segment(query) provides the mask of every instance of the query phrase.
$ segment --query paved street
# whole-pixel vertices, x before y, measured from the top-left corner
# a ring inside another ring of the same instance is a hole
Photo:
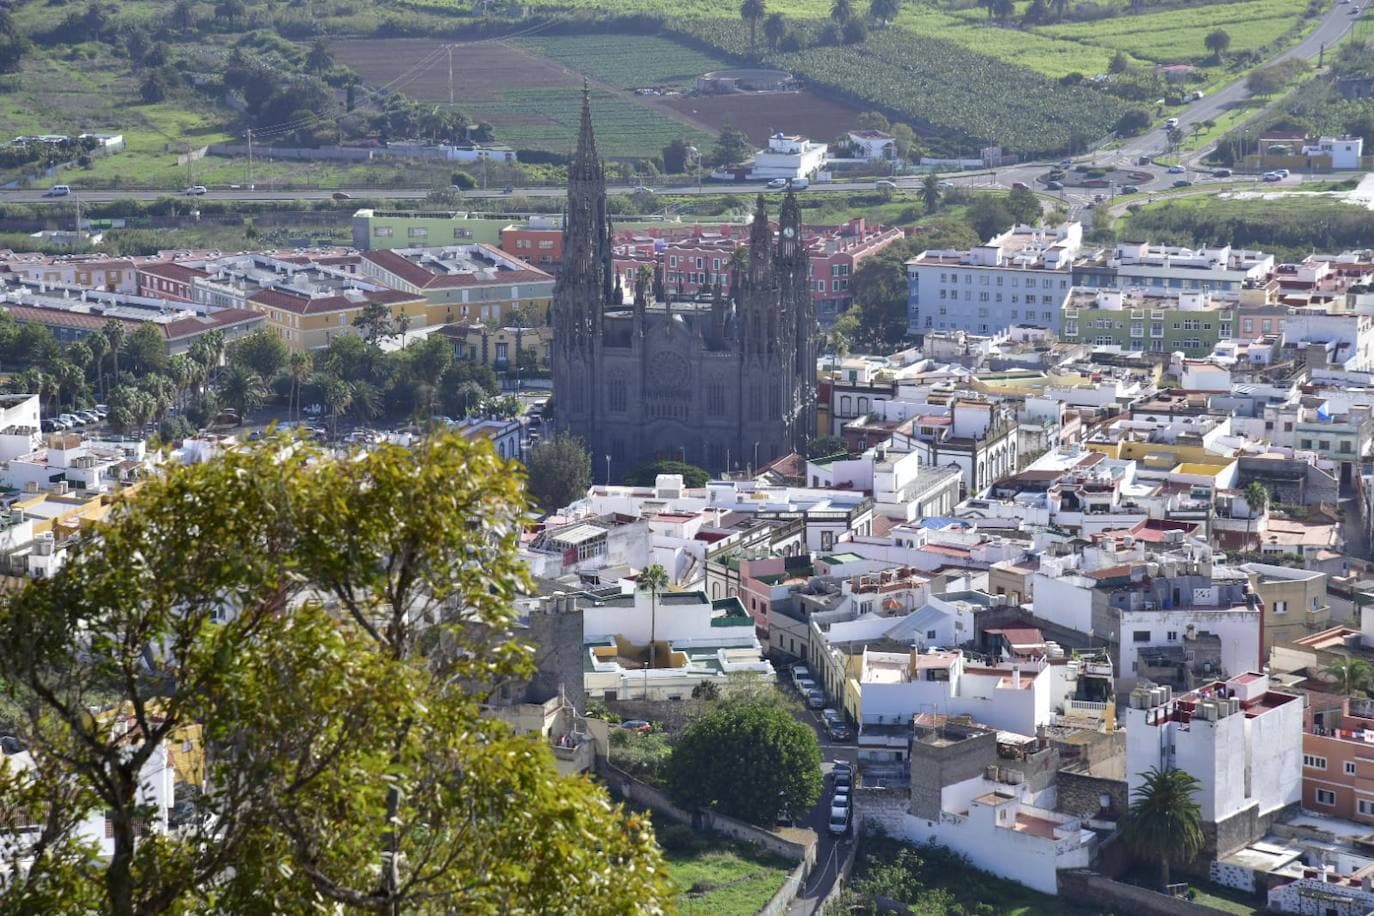
[[[820,747],[825,781],[821,799],[812,811],[797,826],[811,828],[818,837],[816,863],[803,888],[789,910],[789,916],[810,916],[834,885],[838,871],[853,842],[852,832],[842,837],[837,837],[829,832],[828,826],[830,803],[833,793],[832,769],[834,760],[843,760],[852,764],[857,763],[857,749],[853,741],[838,744],[831,740],[817,711],[803,707],[798,713],[798,718],[815,730]],[[789,678],[783,675],[781,689],[796,695]]]

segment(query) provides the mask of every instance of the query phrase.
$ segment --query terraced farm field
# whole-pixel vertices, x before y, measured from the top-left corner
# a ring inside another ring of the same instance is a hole
[[[762,147],[773,132],[795,133],[827,142],[856,127],[858,109],[806,92],[786,92],[782,93],[746,93],[710,96],[687,96],[665,100],[665,104],[719,130],[728,125],[742,129],[756,145]]]
[[[710,55],[663,37],[632,35],[571,35],[520,40],[518,44],[614,87],[629,89],[645,87],[693,87],[696,77],[704,73],[733,65],[723,57]]]
[[[472,118],[492,123],[499,141],[517,148],[568,152],[575,142],[583,77],[556,62],[500,42],[454,45],[450,78],[448,44],[432,39],[366,39],[336,41],[331,46],[337,59],[357,71],[371,85],[401,91],[421,101],[447,104],[451,94],[457,107]],[[627,94],[593,89],[593,117],[603,155],[638,157],[657,155],[670,140],[681,137],[692,143],[709,145],[714,138],[673,113],[653,108]]]

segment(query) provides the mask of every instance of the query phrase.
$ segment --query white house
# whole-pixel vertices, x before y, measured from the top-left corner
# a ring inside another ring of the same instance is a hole
[[[827,156],[827,145],[816,143],[799,136],[788,136],[779,132],[770,137],[767,149],[755,153],[753,166],[748,177],[755,180],[769,180],[778,178],[795,179],[809,178],[817,173],[823,166]]]
[[[860,727],[908,723],[921,712],[952,716],[970,715],[977,721],[997,729],[1023,735],[1034,735],[1038,726],[1051,721],[1051,677],[1046,664],[1017,662],[992,668],[968,665],[960,650],[935,650],[904,653],[871,651],[864,648],[857,683]]]
[[[1167,687],[1133,689],[1126,712],[1127,753],[1126,774],[1129,790],[1135,793],[1150,768],[1185,770],[1200,782],[1195,796],[1205,825],[1215,825],[1216,855],[1222,855],[1253,840],[1257,819],[1302,799],[1303,702],[1300,697],[1271,690],[1268,675],[1248,672],[1175,697]]]
[[[1361,168],[1363,137],[1350,137],[1321,137],[1314,143],[1303,144],[1302,155],[1307,156],[1327,155],[1331,157],[1332,168],[1336,170],[1353,170]]]
[[[867,160],[890,160],[897,157],[896,142],[894,137],[889,133],[877,130],[860,130],[848,132],[849,144],[856,153],[858,157]]]

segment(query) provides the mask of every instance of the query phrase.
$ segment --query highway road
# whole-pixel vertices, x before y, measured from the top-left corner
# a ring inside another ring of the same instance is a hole
[[[1353,27],[1360,16],[1351,12],[1359,4],[1335,3],[1315,29],[1303,41],[1267,60],[1265,66],[1292,59],[1314,60],[1326,48],[1330,48]],[[1239,103],[1251,98],[1252,94],[1247,90],[1245,78],[1240,78],[1195,102],[1178,115],[1180,127],[1186,136],[1195,125],[1208,120],[1215,120]],[[1115,151],[1123,158],[1133,160],[1138,156],[1160,154],[1164,151],[1165,137],[1161,126],[1146,133],[1126,140]],[[1203,151],[1199,151],[1190,158],[1201,158]]]

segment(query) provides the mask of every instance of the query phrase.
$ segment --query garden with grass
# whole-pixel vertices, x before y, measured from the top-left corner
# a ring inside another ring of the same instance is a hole
[[[678,890],[678,911],[686,916],[751,916],[763,907],[781,887],[794,863],[716,834],[697,833],[684,825],[666,821],[655,824],[655,832],[668,866],[669,875]]]

